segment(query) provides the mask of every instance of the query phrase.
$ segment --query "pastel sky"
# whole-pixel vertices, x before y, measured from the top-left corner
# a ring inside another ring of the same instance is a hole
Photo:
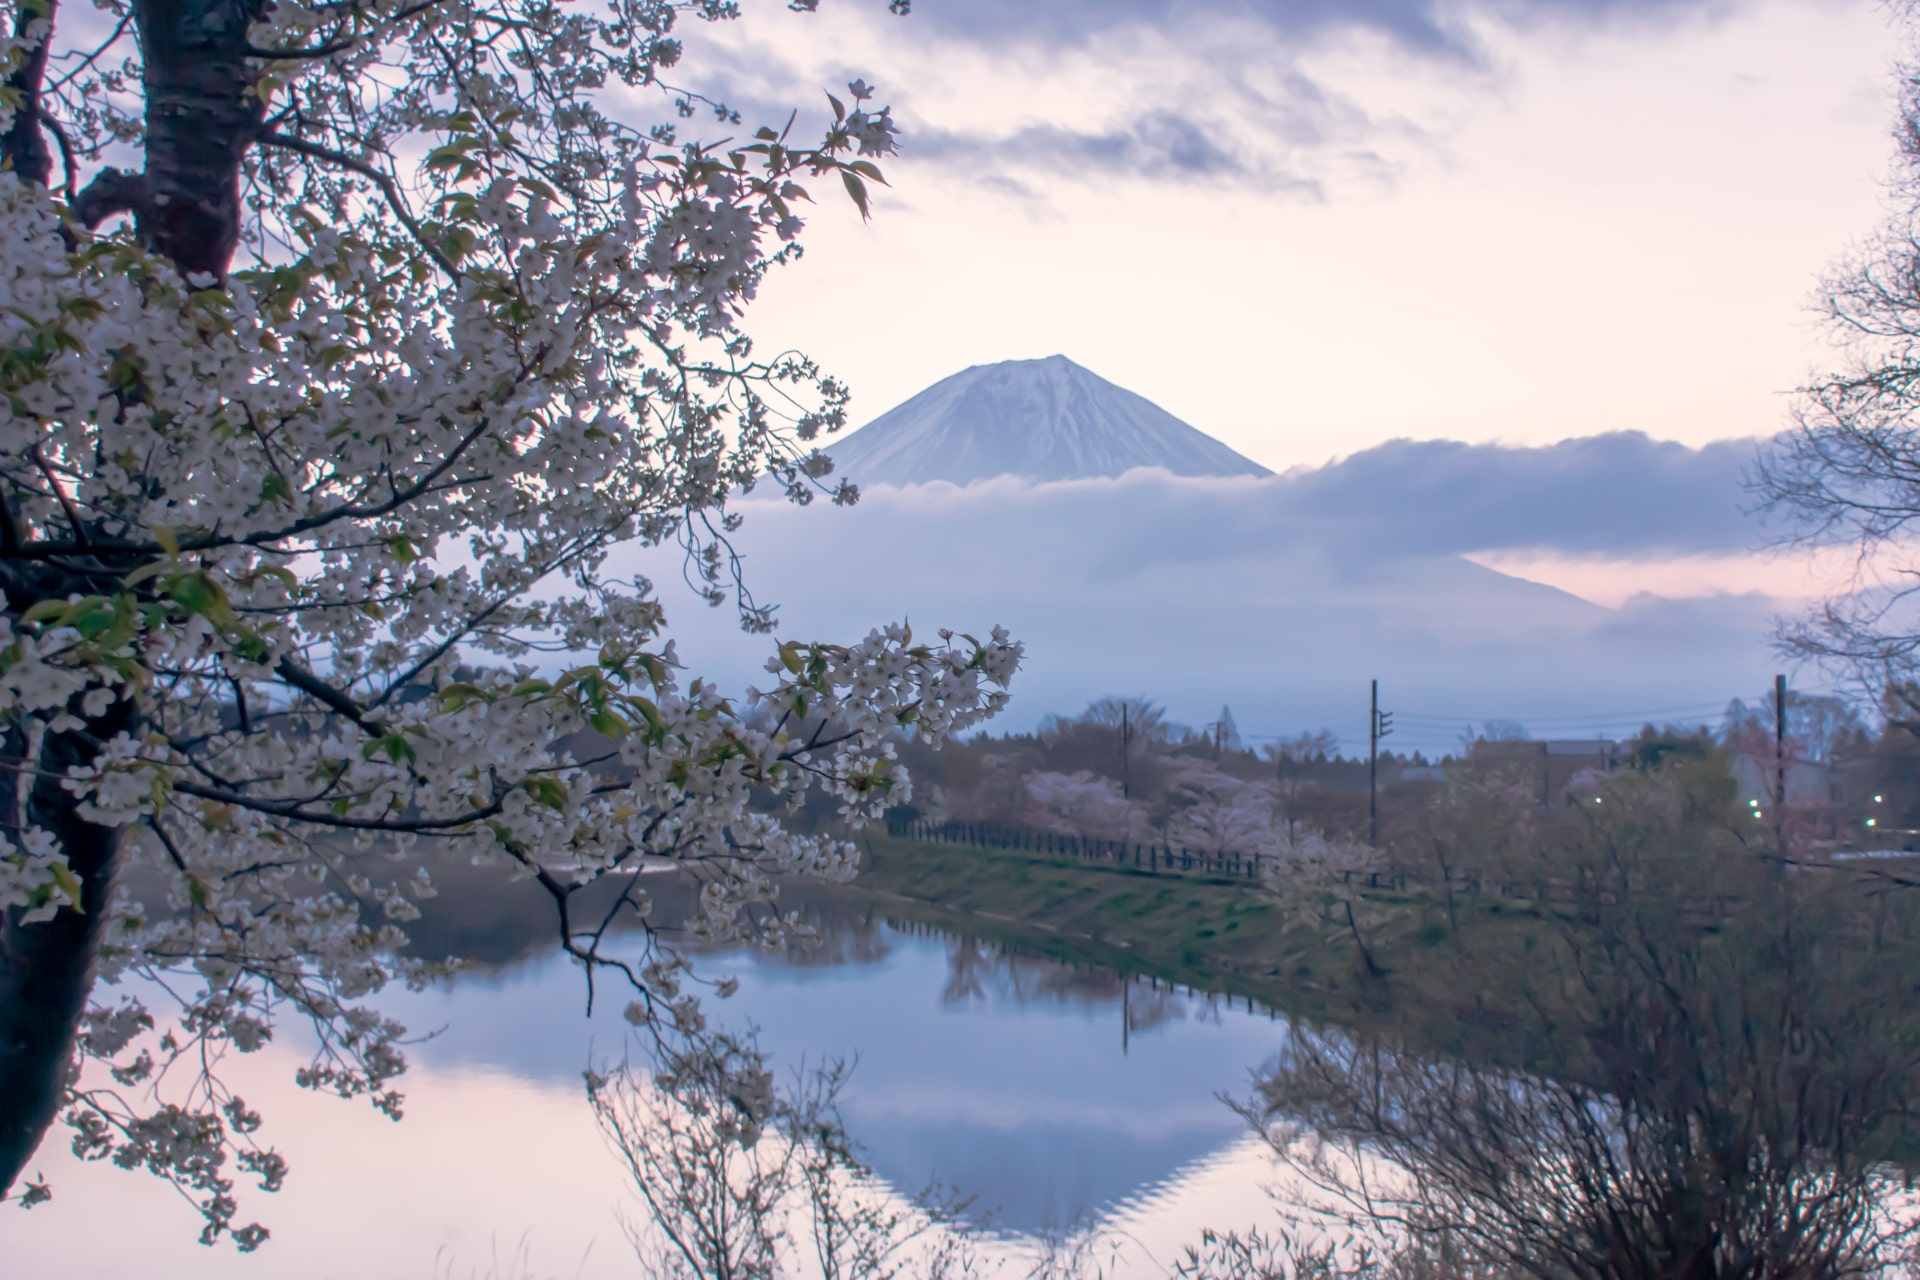
[[[1883,7],[1863,0],[1488,0],[917,0],[910,18],[890,17],[878,0],[828,0],[810,17],[754,0],[744,21],[691,33],[688,74],[710,73],[752,120],[863,75],[902,121],[907,139],[869,225],[829,200],[812,217],[805,260],[770,282],[751,319],[762,343],[804,348],[854,387],[856,425],[966,365],[1064,352],[1276,470],[1324,462],[1394,437],[1540,443],[1626,428],[1689,443],[1767,434],[1782,425],[1785,397],[1821,356],[1807,305],[1821,269],[1880,218],[1896,42]]]
[[[1282,474],[1265,483],[1135,482],[872,492],[854,512],[753,510],[738,546],[788,635],[855,635],[877,620],[1008,625],[1031,643],[1016,720],[1120,690],[1145,691],[1196,723],[1231,701],[1250,732],[1350,727],[1357,693],[1377,676],[1433,731],[1408,747],[1444,749],[1467,720],[1498,715],[1605,733],[1677,707],[1694,716],[1771,683],[1776,619],[1849,584],[1847,556],[1773,552],[1741,481],[1757,442],[1787,425],[1792,392],[1831,356],[1811,309],[1822,274],[1885,217],[1898,39],[1886,6],[1860,0],[915,0],[911,17],[890,17],[882,0],[824,0],[811,16],[749,0],[744,19],[691,32],[686,74],[743,112],[743,133],[802,104],[801,136],[825,115],[821,88],[866,78],[905,130],[870,223],[822,190],[801,261],[771,278],[747,320],[763,351],[801,348],[854,388],[856,427],[965,366],[1063,353]],[[711,675],[752,680],[766,654],[729,622],[668,595],[669,615]],[[635,559],[658,582],[678,575],[665,556]],[[896,563],[874,547],[920,547]]]

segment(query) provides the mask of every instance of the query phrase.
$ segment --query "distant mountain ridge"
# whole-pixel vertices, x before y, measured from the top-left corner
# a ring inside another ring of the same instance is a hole
[[[1157,467],[1179,476],[1267,476],[1271,472],[1143,398],[1096,375],[1061,355],[975,366],[940,381],[827,449],[838,475],[861,485],[906,485],[945,481],[959,485],[1005,476],[1047,481],[1116,476],[1140,467]]]

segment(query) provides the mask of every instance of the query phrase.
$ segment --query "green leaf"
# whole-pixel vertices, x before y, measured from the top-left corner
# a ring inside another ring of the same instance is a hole
[[[271,565],[260,567],[254,571],[252,576],[256,578],[270,578],[280,582],[291,594],[297,594],[299,589],[299,581],[292,571],[282,566]]]
[[[264,664],[271,651],[265,640],[256,634],[248,633],[241,636],[233,645],[231,650],[234,656],[246,662]]]
[[[397,764],[412,760],[415,754],[411,746],[401,733],[394,732],[369,741],[362,746],[363,759],[371,761],[376,755],[385,754],[390,761]]]
[[[638,711],[647,723],[651,740],[658,742],[664,738],[667,726],[664,718],[655,704],[647,698],[635,695],[627,699],[628,704]]]
[[[178,575],[169,585],[167,594],[189,614],[204,616],[219,629],[226,630],[236,625],[237,619],[221,585],[204,571]]]
[[[483,691],[475,684],[464,682],[454,682],[443,687],[438,695],[444,710],[457,711],[476,702],[486,700]]]
[[[557,811],[564,811],[567,804],[568,792],[565,786],[554,778],[542,776],[525,779],[520,786],[538,803]]]
[[[50,868],[50,873],[55,885],[68,897],[76,913],[84,914],[84,909],[81,905],[83,889],[80,881],[73,871],[64,863],[55,863]]]
[[[100,596],[87,596],[70,606],[60,620],[60,625],[76,629],[84,639],[92,639],[107,628],[111,621],[108,599]]]
[[[181,553],[181,548],[177,537],[172,530],[160,525],[152,525],[150,529],[156,541],[167,555],[177,559]]]
[[[133,595],[123,592],[114,597],[114,606],[111,625],[100,638],[102,646],[109,650],[117,649],[131,641],[137,636],[139,628],[139,614]]]
[[[842,171],[842,178],[846,189],[864,218],[871,217],[869,198],[864,181],[857,175],[849,171]]]
[[[168,571],[174,566],[169,560],[157,559],[135,569],[124,578],[124,585],[130,588]]]

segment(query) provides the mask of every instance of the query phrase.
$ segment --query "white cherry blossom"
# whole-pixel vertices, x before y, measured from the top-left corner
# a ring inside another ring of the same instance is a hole
[[[616,545],[677,540],[709,600],[736,594],[727,496],[760,484],[852,502],[811,443],[842,424],[847,391],[799,354],[759,357],[738,324],[765,271],[794,255],[806,183],[827,179],[865,211],[896,130],[859,81],[810,145],[669,84],[683,18],[731,18],[727,3],[621,0],[602,8],[534,0],[259,0],[167,6],[105,0],[121,31],[99,48],[60,40],[59,10],[45,0],[13,0],[0,44],[0,353],[0,952],[0,1086],[23,1101],[0,1129],[0,1189],[43,1200],[24,1167],[54,1107],[66,1114],[78,1153],[170,1177],[202,1210],[206,1237],[257,1246],[265,1230],[236,1224],[235,1176],[277,1189],[287,1167],[216,1070],[165,1069],[258,1050],[290,1016],[312,1028],[320,1048],[299,1083],[400,1113],[401,1033],[373,1001],[390,982],[422,983],[439,970],[401,952],[438,862],[468,861],[532,883],[554,906],[559,944],[650,1028],[699,1032],[684,962],[653,944],[641,958],[605,946],[611,921],[572,910],[579,889],[618,876],[624,913],[646,919],[638,867],[670,861],[703,879],[701,935],[778,942],[777,878],[853,874],[852,843],[786,831],[778,812],[820,786],[857,825],[911,794],[890,739],[963,732],[1003,707],[1021,649],[1002,631],[926,639],[893,625],[850,644],[772,641],[766,686],[733,698],[686,671],[651,585],[604,572]],[[140,51],[128,32],[194,21],[173,55],[227,76],[184,107],[233,152],[183,144],[180,111],[148,111]],[[35,981],[71,995],[70,1009],[21,1005]],[[775,615],[739,590],[743,624],[767,632]],[[712,139],[682,133],[704,114]]]

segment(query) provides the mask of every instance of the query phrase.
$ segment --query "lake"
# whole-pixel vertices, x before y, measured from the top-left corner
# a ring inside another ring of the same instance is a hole
[[[827,899],[819,947],[786,955],[724,950],[699,957],[700,975],[739,977],[737,995],[707,1002],[715,1022],[755,1027],[780,1069],[839,1056],[858,1060],[842,1100],[848,1126],[888,1189],[910,1193],[937,1179],[991,1212],[988,1252],[1026,1257],[1046,1238],[1092,1229],[1119,1251],[1106,1258],[1115,1274],[1161,1274],[1204,1226],[1238,1227],[1263,1219],[1271,1161],[1217,1095],[1239,1091],[1285,1039],[1285,1023],[1239,1002],[1026,956],[884,919]],[[314,1097],[291,1084],[306,1051],[290,1026],[261,1054],[230,1058],[224,1077],[267,1121],[266,1136],[293,1164],[282,1193],[244,1195],[238,1221],[262,1220],[274,1237],[253,1257],[197,1244],[197,1216],[156,1178],[74,1161],[57,1128],[30,1168],[54,1184],[52,1203],[0,1214],[0,1251],[8,1275],[186,1277],[613,1277],[642,1273],[621,1221],[641,1212],[625,1170],[597,1130],[581,1084],[584,1068],[620,1060],[632,1046],[616,992],[587,1016],[581,971],[514,929],[469,926],[462,954],[485,957],[452,981],[419,993],[394,992],[382,1002],[423,1039],[411,1047],[405,1120],[393,1125],[362,1104]]]

